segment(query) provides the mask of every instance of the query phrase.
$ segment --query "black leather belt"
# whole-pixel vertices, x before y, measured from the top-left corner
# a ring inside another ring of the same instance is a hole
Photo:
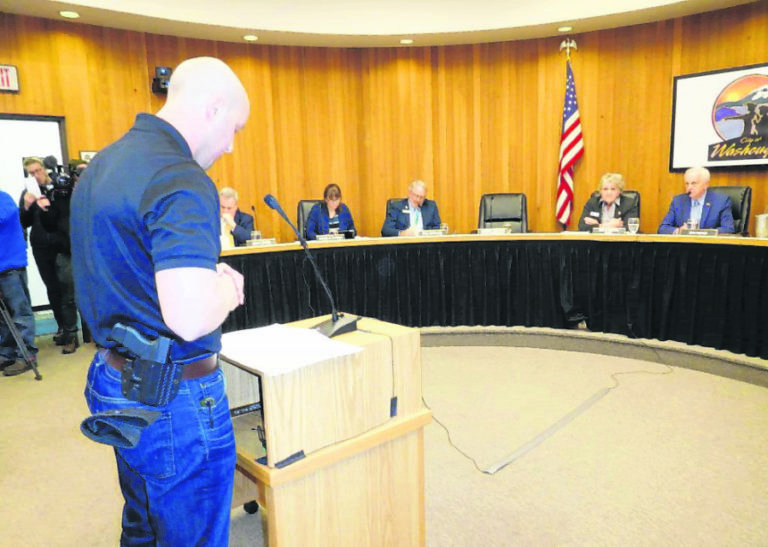
[[[217,355],[212,355],[207,357],[190,363],[184,366],[182,372],[182,379],[184,380],[200,378],[214,371],[218,366]],[[127,358],[111,350],[107,349],[103,351],[105,362],[114,369],[121,372]]]

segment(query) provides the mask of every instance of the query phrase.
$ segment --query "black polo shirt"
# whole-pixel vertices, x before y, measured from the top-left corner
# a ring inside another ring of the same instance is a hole
[[[132,326],[149,337],[160,334],[173,338],[172,358],[183,361],[220,351],[220,328],[192,342],[186,342],[174,335],[162,321],[154,272],[173,268],[196,267],[214,270],[220,253],[218,196],[214,183],[195,161],[187,143],[174,127],[154,115],[138,114],[134,125],[126,135],[97,154],[79,181],[72,198],[71,230],[76,299],[83,318],[92,331],[95,342],[106,347],[115,346],[106,339],[117,321]]]

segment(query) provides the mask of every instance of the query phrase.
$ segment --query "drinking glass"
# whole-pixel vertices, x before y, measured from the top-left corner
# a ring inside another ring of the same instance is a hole
[[[639,218],[629,218],[627,222],[627,227],[629,231],[631,234],[635,234],[638,232],[639,228]]]
[[[448,224],[444,223],[443,222],[440,226],[440,230],[442,231],[444,235],[448,234],[449,230],[449,228]]]
[[[688,219],[686,222],[686,228],[690,230],[694,230],[698,229],[699,223],[697,220],[692,219]]]
[[[256,240],[261,239],[261,232],[258,230],[252,230],[250,234],[250,239],[252,240]]]

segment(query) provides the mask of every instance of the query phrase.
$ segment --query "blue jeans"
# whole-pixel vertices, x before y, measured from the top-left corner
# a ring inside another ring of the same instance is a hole
[[[228,544],[230,512],[236,455],[234,437],[223,375],[220,369],[196,380],[183,380],[177,396],[165,407],[149,407],[122,397],[120,373],[105,363],[102,353],[98,350],[89,369],[85,391],[86,401],[92,413],[119,408],[140,408],[162,411],[161,417],[143,430],[136,448],[115,448],[120,486],[125,500],[122,522],[121,546],[224,546]]]
[[[38,349],[35,345],[35,321],[28,290],[26,269],[14,269],[0,273],[0,291],[3,295],[3,301],[30,355],[37,355]],[[0,317],[0,357],[4,360],[21,360],[23,356],[5,321]]]

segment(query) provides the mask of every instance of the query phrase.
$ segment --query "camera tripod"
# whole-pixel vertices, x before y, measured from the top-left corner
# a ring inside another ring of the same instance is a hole
[[[4,302],[2,293],[0,293],[0,312],[20,351],[25,362],[31,367],[35,374],[35,380],[42,380],[42,377],[39,372],[36,365],[36,360],[31,358],[24,342]]]

